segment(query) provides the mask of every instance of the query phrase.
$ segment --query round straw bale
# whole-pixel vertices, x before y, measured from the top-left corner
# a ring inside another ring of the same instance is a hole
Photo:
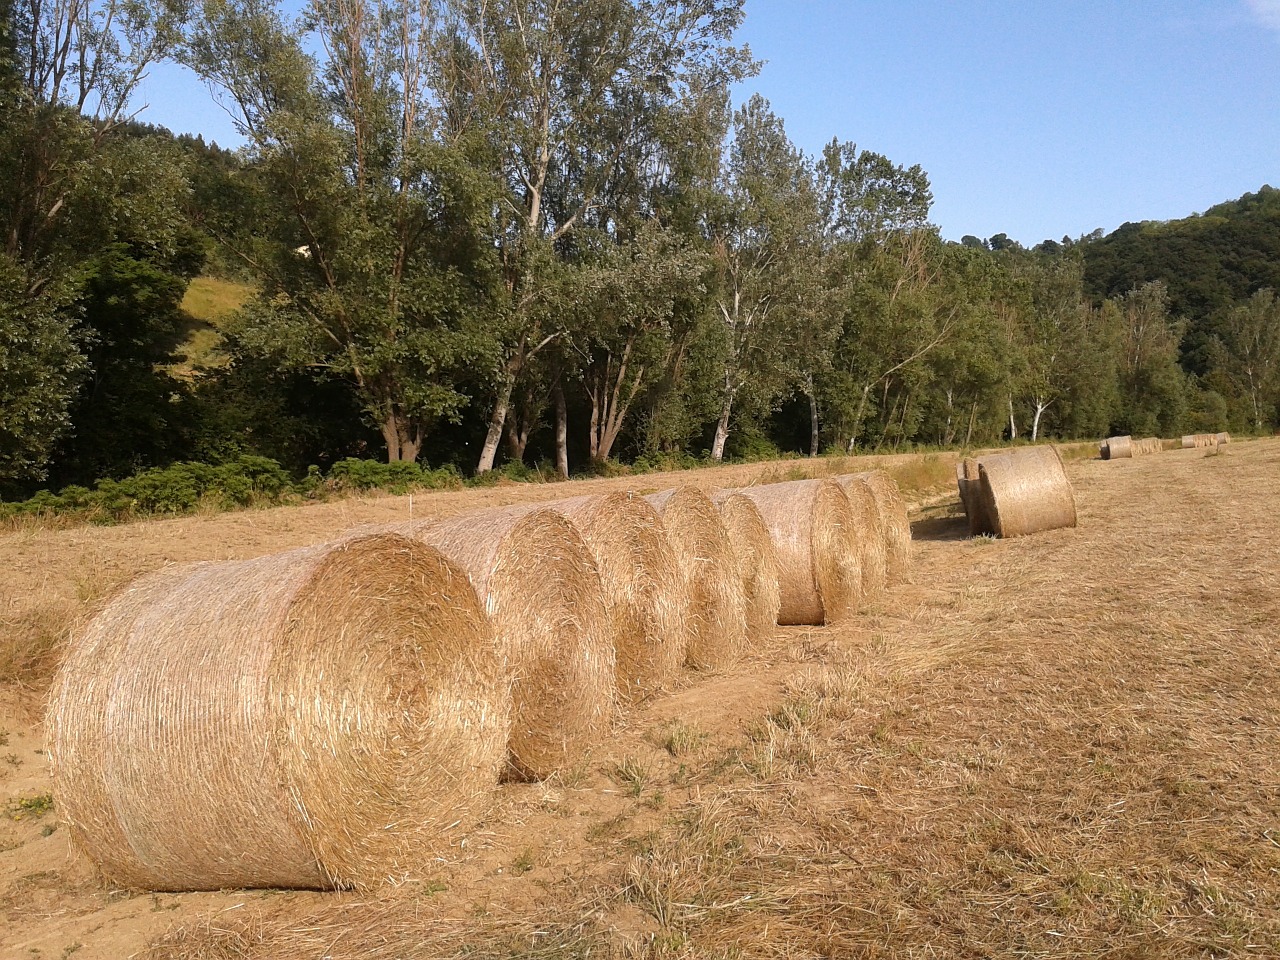
[[[911,563],[911,533],[906,504],[896,483],[888,473],[882,469],[854,475],[864,478],[875,497],[878,510],[881,516],[885,539],[887,562],[887,577],[890,582],[898,582],[908,579]]]
[[[1196,437],[1193,435],[1184,435],[1181,439],[1181,447],[1184,449],[1191,449],[1197,447]]]
[[[1230,442],[1230,435],[1226,432],[1221,432],[1216,435],[1216,440],[1218,444],[1225,444]]]
[[[834,478],[849,500],[853,525],[854,545],[861,574],[861,597],[867,599],[877,595],[883,590],[887,580],[887,568],[888,564],[886,534],[875,495],[866,479],[852,475],[845,475]]]
[[[984,502],[980,490],[979,461],[971,458],[965,458],[956,464],[957,482],[962,503],[965,509],[971,536],[989,535],[993,532],[990,521],[985,512]]]
[[[1133,457],[1133,442],[1130,435],[1109,437],[1105,443],[1106,451],[1104,459],[1112,460]]]
[[[113,883],[137,889],[186,890],[238,887],[371,888],[412,879],[484,808],[503,763],[508,723],[508,687],[490,626],[464,573],[423,544],[385,533],[246,561],[175,566],[141,578],[113,598],[72,644],[52,690],[47,722],[55,797],[75,842]]]
[[[624,700],[633,701],[659,690],[677,674],[685,659],[688,641],[684,619],[685,591],[682,570],[657,511],[645,499],[627,492],[564,499],[539,505],[567,517],[582,536],[597,562],[605,597],[614,625],[617,688]]]
[[[1010,538],[1063,527],[1075,527],[1077,518],[1073,493],[1064,471],[1059,453],[1054,446],[1041,446],[983,458],[979,462],[982,498],[994,531],[999,537]]]
[[[697,488],[687,485],[645,496],[657,511],[684,573],[686,588],[688,640],[685,664],[694,669],[712,669],[731,664],[747,645],[746,596],[737,569],[737,561],[719,512],[708,496]]]
[[[772,636],[777,625],[781,597],[779,560],[767,527],[755,502],[731,490],[715,492],[711,498],[719,510],[736,563],[736,567],[745,597],[746,638],[748,645],[754,646]]]
[[[541,779],[575,764],[608,733],[615,705],[615,640],[598,568],[584,540],[567,519],[552,510],[518,507],[487,510],[436,520],[394,526],[436,548],[467,572],[494,625],[498,647],[506,660],[512,681],[511,733],[508,745],[510,774],[523,779]]]
[[[861,572],[855,544],[855,522],[848,498],[836,482],[828,479],[801,480],[743,488],[737,491],[756,503],[777,552],[781,571],[779,623],[817,625],[841,619],[855,611],[861,595]]]

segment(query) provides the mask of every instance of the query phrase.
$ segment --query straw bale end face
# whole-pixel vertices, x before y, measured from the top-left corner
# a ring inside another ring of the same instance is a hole
[[[681,568],[685,592],[685,622],[687,630],[686,666],[695,669],[718,669],[735,662],[747,645],[746,597],[734,554],[719,511],[709,497],[695,487],[686,485],[644,497],[660,514],[664,529]]]
[[[542,505],[566,517],[580,533],[595,559],[613,624],[616,649],[616,683],[619,696],[626,702],[636,702],[664,688],[678,673],[685,660],[688,642],[685,623],[685,589],[682,570],[656,509],[643,498],[628,492],[558,500]]]
[[[777,624],[781,600],[779,559],[771,537],[758,508],[753,501],[732,490],[715,492],[711,498],[718,508],[735,559],[737,572],[743,588],[748,646],[755,646],[771,637]]]
[[[512,703],[508,775],[522,779],[541,779],[574,765],[609,732],[616,701],[616,643],[598,568],[585,541],[568,520],[550,509],[494,509],[412,526],[411,531],[468,572],[493,623],[498,646],[510,670]]]
[[[509,718],[507,685],[487,621],[464,573],[421,543],[383,534],[246,561],[177,567],[143,578],[114,599],[73,643],[52,692],[48,721],[55,793],[76,843],[112,881],[137,889],[186,890],[238,887],[350,887],[366,890],[412,880],[485,808],[503,760]]]
[[[912,538],[907,506],[896,481],[883,469],[852,475],[864,479],[874,494],[884,531],[887,562],[887,573],[889,582],[902,582],[910,579]]]
[[[982,458],[979,462],[980,487],[984,508],[996,535],[1003,538],[1017,537],[1059,528],[1076,526],[1077,518],[1074,496],[1057,450],[1050,445]]]
[[[744,488],[737,491],[754,502],[768,530],[779,559],[781,597],[778,623],[816,625],[838,621],[856,611],[860,599],[862,575],[855,543],[855,524],[848,498],[834,480],[825,479],[792,481]]]

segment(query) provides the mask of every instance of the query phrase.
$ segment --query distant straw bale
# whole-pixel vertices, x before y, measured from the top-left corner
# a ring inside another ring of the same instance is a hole
[[[854,520],[848,497],[834,480],[819,479],[794,481],[742,488],[738,492],[755,502],[772,539],[779,559],[781,600],[778,623],[816,625],[841,620],[856,610],[860,598],[861,576],[858,554],[854,547]]]
[[[872,488],[865,477],[853,475],[843,475],[834,478],[849,499],[853,522],[854,539],[861,575],[861,595],[864,600],[874,597],[883,591],[887,580],[888,554],[887,532]]]
[[[985,501],[981,493],[979,461],[972,458],[965,458],[956,465],[957,481],[960,497],[966,513],[970,536],[990,535],[994,533],[991,521],[986,512]]]
[[[711,497],[719,510],[734,555],[746,602],[745,614],[748,646],[755,647],[773,635],[777,626],[781,597],[779,560],[772,539],[755,502],[731,490],[715,492]]]
[[[687,592],[688,645],[686,651],[686,664],[693,669],[714,669],[734,663],[747,646],[746,597],[738,571],[737,561],[719,511],[706,494],[694,487],[686,485],[644,497],[658,511],[670,542],[683,569]]]
[[[582,537],[565,517],[546,509],[530,511],[517,507],[486,510],[439,520],[393,526],[435,547],[466,571],[493,622],[499,648],[507,659],[513,680],[509,761],[513,775],[526,779],[541,779],[574,765],[608,733],[616,701],[615,639],[598,567]]]
[[[1109,460],[1132,458],[1134,454],[1132,437],[1128,435],[1109,437],[1102,445],[1102,459]]]
[[[657,512],[649,502],[629,492],[571,498],[535,505],[561,514],[575,526],[594,555],[613,622],[616,648],[616,681],[621,698],[633,702],[663,688],[677,675],[684,662],[688,644],[687,627],[684,621],[686,601],[682,569]]]
[[[887,562],[887,580],[892,583],[909,579],[911,564],[911,532],[906,503],[895,480],[883,469],[852,475],[864,478],[874,495],[884,531]]]
[[[982,458],[979,462],[982,496],[986,512],[996,536],[1010,538],[1063,527],[1075,527],[1077,519],[1074,497],[1056,447],[1045,445]]]
[[[365,890],[416,879],[484,811],[504,760],[508,723],[508,685],[487,619],[464,573],[435,551],[401,537],[380,534],[246,561],[175,566],[143,577],[115,596],[72,644],[52,690],[47,722],[55,799],[75,842],[113,884],[146,890],[205,890],[235,887],[354,888]]]
[[[1231,438],[1228,432],[1221,432],[1216,435],[1216,440],[1219,445],[1229,443]]]

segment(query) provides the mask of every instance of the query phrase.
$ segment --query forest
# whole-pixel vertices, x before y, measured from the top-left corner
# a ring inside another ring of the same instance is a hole
[[[641,464],[1109,436],[1273,432],[1280,412],[1280,194],[1270,186],[1178,221],[1138,223],[1025,248],[1003,235],[946,242],[929,220],[933,195],[927,171],[834,134],[819,156],[798,149],[768,102],[756,96],[734,107],[730,92],[760,66],[736,38],[742,0],[310,0],[302,11],[273,0],[0,0],[0,498],[116,480],[175,464],[264,464],[288,477],[323,474],[352,459],[446,467],[468,476],[535,469],[548,477]],[[136,102],[140,80],[161,60],[182,63],[203,79],[246,141],[234,151],[146,124]],[[215,327],[191,316],[183,301],[193,283],[221,283],[247,293]]]

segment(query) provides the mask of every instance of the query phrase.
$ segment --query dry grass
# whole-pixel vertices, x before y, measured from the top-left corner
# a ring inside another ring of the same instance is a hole
[[[624,958],[973,957],[1274,957],[1280,935],[1280,666],[1275,637],[1280,615],[1280,531],[1271,520],[1280,495],[1280,444],[1266,441],[1212,459],[1192,451],[1139,460],[1123,472],[1097,461],[1069,465],[1080,511],[1080,528],[1009,541],[918,541],[916,583],[894,589],[872,615],[836,628],[784,630],[776,648],[748,671],[658,702],[617,739],[611,765],[568,792],[511,795],[492,855],[446,881],[453,890],[432,897],[374,902],[314,895],[183,924],[155,946],[152,958],[610,957]],[[510,865],[534,835],[550,850],[526,875],[496,877],[490,864]]]

